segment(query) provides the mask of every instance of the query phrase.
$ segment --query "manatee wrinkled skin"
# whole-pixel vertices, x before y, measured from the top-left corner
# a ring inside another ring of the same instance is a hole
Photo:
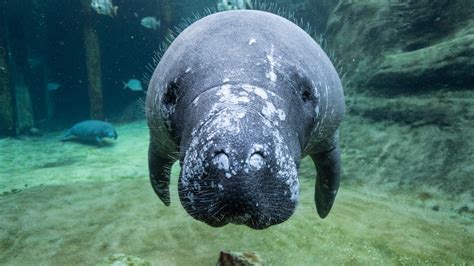
[[[65,135],[60,141],[65,141],[74,138],[74,137],[83,140],[96,141],[100,144],[103,138],[110,138],[117,139],[118,136],[115,130],[111,124],[107,122],[96,120],[88,120],[77,123],[73,126]]]
[[[229,223],[244,224],[255,229],[263,229],[286,220],[292,215],[298,203],[299,187],[297,171],[302,157],[309,155],[315,163],[317,174],[315,189],[315,199],[318,215],[323,218],[330,212],[338,189],[341,171],[338,127],[344,115],[344,97],[341,83],[337,73],[330,60],[316,42],[304,31],[293,23],[279,16],[262,11],[240,10],[221,12],[202,18],[183,31],[168,48],[155,70],[148,88],[146,103],[147,118],[150,131],[149,168],[152,187],[165,205],[170,205],[169,188],[171,166],[176,159],[180,161],[181,171],[178,183],[178,190],[181,203],[188,213],[194,218],[216,227]]]

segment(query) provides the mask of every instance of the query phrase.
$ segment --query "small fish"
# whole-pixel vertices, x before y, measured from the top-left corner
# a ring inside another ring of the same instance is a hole
[[[47,84],[47,90],[50,91],[56,91],[60,86],[60,84],[56,82],[51,82]]]
[[[253,6],[251,1],[249,0],[222,0],[221,3],[218,3],[218,10],[221,11],[231,10],[246,9],[247,7],[251,9],[253,9]]]
[[[157,30],[160,26],[160,21],[155,18],[157,17],[152,17],[148,16],[150,17],[144,17],[141,21],[141,25],[145,27],[150,29]]]
[[[142,85],[140,81],[136,79],[131,79],[127,82],[123,82],[124,86],[123,89],[129,88],[132,91],[143,91]]]
[[[91,6],[98,14],[112,16],[110,17],[114,17],[118,14],[117,13],[118,6],[113,6],[112,0],[92,0],[91,5]]]

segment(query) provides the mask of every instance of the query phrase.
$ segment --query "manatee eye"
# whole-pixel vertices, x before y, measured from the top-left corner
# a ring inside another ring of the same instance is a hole
[[[317,99],[315,95],[314,96],[314,91],[311,86],[307,82],[303,82],[301,85],[301,97],[304,102],[315,102]]]
[[[304,102],[306,102],[310,100],[312,96],[312,94],[309,88],[304,88],[303,92],[302,93],[302,98]]]
[[[172,82],[167,85],[166,90],[163,96],[163,100],[162,98],[163,104],[164,104],[168,106],[171,105],[175,105],[177,100],[177,89],[178,87],[176,83]]]
[[[313,82],[312,82],[306,77],[304,73],[301,72],[296,69],[293,74],[292,78],[294,82],[295,86],[295,91],[304,103],[317,103],[317,98],[315,94],[315,90],[313,87]]]
[[[177,102],[178,93],[178,89],[179,87],[177,83],[173,82],[172,82],[167,85],[164,93],[162,99],[162,103],[168,115],[172,114],[175,110],[175,106]]]

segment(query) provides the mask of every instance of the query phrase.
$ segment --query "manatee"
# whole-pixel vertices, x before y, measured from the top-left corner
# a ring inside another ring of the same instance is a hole
[[[65,135],[60,141],[65,141],[74,138],[74,137],[83,140],[88,140],[97,141],[98,144],[101,144],[103,138],[110,138],[117,139],[118,135],[117,135],[116,131],[110,123],[102,121],[96,120],[88,120],[77,123],[73,126]]]
[[[182,31],[170,45],[155,69],[149,84],[146,100],[146,112],[150,135],[148,157],[149,175],[153,189],[166,206],[170,204],[169,187],[171,166],[178,159],[180,163],[181,170],[178,182],[178,192],[182,206],[194,218],[216,228],[230,223],[243,224],[254,229],[262,229],[286,221],[294,212],[298,202],[299,192],[298,170],[301,158],[310,155],[316,167],[317,173],[314,198],[318,215],[322,218],[327,216],[334,202],[340,181],[341,171],[340,147],[338,139],[338,127],[343,117],[345,108],[343,91],[340,79],[331,61],[318,44],[302,29],[287,19],[264,11],[240,10],[216,13],[202,18]]]

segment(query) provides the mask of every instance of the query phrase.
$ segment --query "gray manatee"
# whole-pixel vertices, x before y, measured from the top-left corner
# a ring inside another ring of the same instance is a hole
[[[298,202],[299,192],[298,170],[301,158],[309,154],[313,160],[317,170],[315,190],[315,203],[320,217],[325,218],[332,207],[339,185],[341,170],[338,127],[343,117],[345,106],[342,86],[338,75],[329,58],[315,41],[303,30],[288,20],[268,12],[249,10],[240,10],[216,13],[198,20],[179,34],[164,54],[154,72],[147,91],[146,107],[150,138],[148,160],[152,187],[165,205],[170,205],[169,188],[171,166],[176,159],[180,161],[181,171],[178,183],[178,190],[181,203],[191,216],[212,226],[217,227],[230,223],[243,224],[255,229],[263,229],[286,220],[293,214]]]
[[[65,135],[60,141],[65,141],[74,138],[74,137],[79,139],[86,140],[96,140],[99,144],[102,143],[102,138],[112,138],[117,139],[118,136],[115,130],[111,124],[107,122],[96,120],[88,120],[77,123],[73,126]]]

